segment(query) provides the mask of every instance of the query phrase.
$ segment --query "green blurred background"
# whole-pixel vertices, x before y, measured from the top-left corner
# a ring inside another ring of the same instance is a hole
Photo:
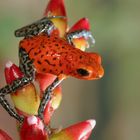
[[[95,51],[101,54],[105,71],[105,75],[101,80],[93,81],[83,81],[72,78],[67,79],[63,83],[63,99],[60,107],[54,115],[52,123],[54,127],[63,126],[65,127],[71,124],[88,119],[92,118],[96,119],[97,123],[96,128],[94,129],[90,140],[140,140],[140,67],[140,62],[139,64],[140,56],[140,7],[139,9],[140,1],[138,0],[86,0],[65,0],[70,26],[82,17],[89,17],[91,24],[91,28],[96,39],[96,46],[90,50]],[[6,61],[10,60],[18,65],[18,45],[19,39],[14,37],[14,30],[41,17],[47,3],[47,0],[5,0],[1,0],[0,3],[0,78],[0,87],[6,84],[5,83],[3,71]],[[2,107],[0,107],[0,127],[6,131],[12,136],[14,140],[18,140],[15,124],[15,120],[10,117]]]

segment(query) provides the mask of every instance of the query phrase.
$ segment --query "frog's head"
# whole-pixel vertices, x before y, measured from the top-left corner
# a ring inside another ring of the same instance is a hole
[[[75,73],[74,77],[81,79],[90,80],[98,79],[102,77],[104,74],[104,70],[101,64],[101,58],[99,54],[95,53],[84,53],[86,54],[82,56],[81,59],[81,60],[77,66],[74,71],[76,71],[73,73]]]

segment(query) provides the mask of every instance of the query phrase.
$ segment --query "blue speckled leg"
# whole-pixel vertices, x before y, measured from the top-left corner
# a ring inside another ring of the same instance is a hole
[[[53,82],[52,84],[47,87],[44,93],[38,110],[38,115],[43,121],[43,116],[44,118],[43,114],[46,107],[51,98],[52,91],[63,81],[63,79],[59,79],[58,76]]]
[[[76,30],[78,31],[71,32],[66,35],[66,38],[69,43],[72,44],[72,39],[79,38],[83,37],[88,40],[89,38],[92,44],[96,43],[95,42],[95,40],[90,31],[84,30]]]
[[[44,32],[45,33],[48,35],[50,35],[50,34],[55,28],[55,27],[52,21],[51,20],[51,19],[56,18],[66,18],[63,16],[53,16],[51,17],[45,17],[33,23],[28,25],[16,30],[15,32],[15,36],[18,37],[30,37],[34,36],[39,35],[39,34]]]
[[[24,52],[24,50],[20,50],[20,54],[21,58],[20,60],[22,68],[24,68],[23,73],[24,71],[25,76],[21,78],[15,80],[10,84],[9,84],[4,87],[0,89],[0,103],[10,115],[11,116],[18,120],[20,122],[22,122],[24,118],[23,117],[18,115],[14,110],[14,109],[11,108],[9,104],[5,98],[6,95],[9,94],[10,94],[17,91],[19,89],[33,81],[34,77],[34,72],[32,62],[28,57],[27,53]]]

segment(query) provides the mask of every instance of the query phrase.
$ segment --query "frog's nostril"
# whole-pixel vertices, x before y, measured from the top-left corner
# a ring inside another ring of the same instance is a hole
[[[82,76],[88,76],[89,74],[89,72],[85,69],[79,68],[78,70],[77,68],[77,73]]]

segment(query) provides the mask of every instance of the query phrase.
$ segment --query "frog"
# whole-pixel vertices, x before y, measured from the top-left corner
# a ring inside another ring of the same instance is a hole
[[[24,76],[15,80],[10,84],[7,85],[0,89],[0,104],[6,109],[9,114],[20,122],[23,122],[24,118],[15,112],[10,106],[8,102],[5,98],[6,95],[12,93],[34,81],[36,76],[38,73],[45,74],[49,73],[57,76],[55,80],[45,89],[38,111],[38,115],[43,121],[43,114],[44,110],[48,103],[51,98],[52,91],[68,76],[70,76],[78,79],[89,80],[93,80],[101,78],[105,74],[101,62],[101,58],[99,54],[92,52],[85,52],[75,47],[71,39],[84,37],[86,39],[91,39],[92,43],[94,40],[91,32],[87,30],[78,30],[74,32],[68,33],[63,38],[53,32],[56,28],[51,19],[56,18],[66,18],[62,16],[54,16],[52,17],[45,17],[23,27],[16,30],[15,33],[15,37],[24,37],[19,43],[19,66],[21,70],[24,74]]]

